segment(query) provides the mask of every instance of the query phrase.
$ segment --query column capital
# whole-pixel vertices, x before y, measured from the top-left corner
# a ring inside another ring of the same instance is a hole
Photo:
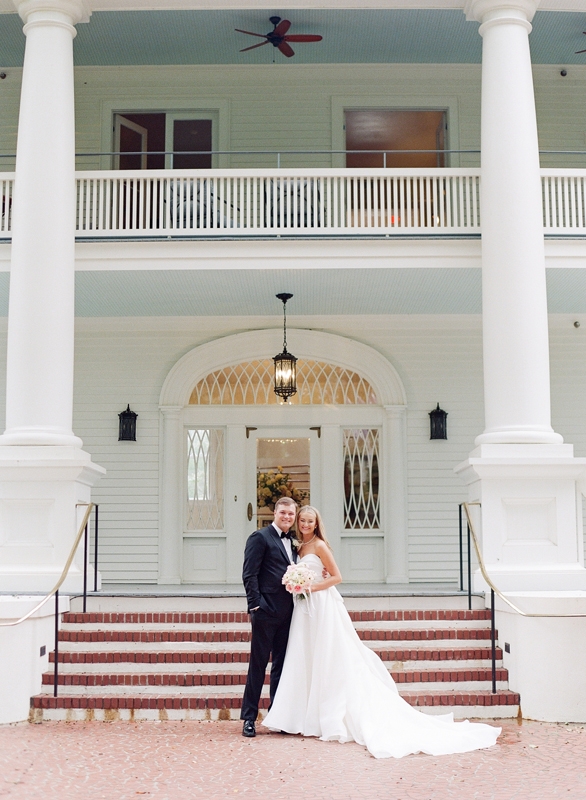
[[[513,23],[522,24],[531,28],[530,24],[541,0],[466,0],[464,10],[468,20],[483,23]]]
[[[73,26],[81,22],[88,22],[92,12],[85,0],[12,0],[14,7],[25,24],[35,23],[68,22]]]

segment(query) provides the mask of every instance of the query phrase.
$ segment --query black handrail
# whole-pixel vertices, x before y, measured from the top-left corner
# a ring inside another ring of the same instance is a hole
[[[460,591],[464,592],[464,564],[463,541],[463,508],[464,504],[460,502],[459,507],[459,559],[460,581]],[[467,582],[468,604],[468,610],[472,610],[472,586],[471,563],[471,545],[470,528],[467,523]]]
[[[55,593],[54,648],[53,693],[54,698],[58,696],[59,626],[59,589]],[[88,516],[84,528],[83,581],[83,594],[82,604],[83,614],[87,613],[87,608],[89,553],[89,535],[90,519]],[[94,592],[98,592],[98,545],[99,515],[97,504],[92,504],[95,511],[94,522]]]
[[[94,504],[95,515],[94,518],[94,588],[94,592],[98,592],[98,537],[99,515],[99,504]]]
[[[495,695],[497,691],[496,668],[496,636],[495,613],[495,598],[494,591],[491,587],[490,615],[491,621],[491,670],[492,692]],[[468,602],[468,609],[472,611],[472,580],[471,557],[471,533],[470,524],[467,517],[466,525],[467,529],[467,580]],[[464,565],[463,542],[463,513],[464,503],[459,503],[459,544],[460,562],[459,566],[460,570],[460,591],[464,591],[463,581]]]

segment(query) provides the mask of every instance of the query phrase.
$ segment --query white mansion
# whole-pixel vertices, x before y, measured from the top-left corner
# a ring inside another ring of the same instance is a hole
[[[109,593],[228,592],[239,583],[244,541],[269,514],[273,478],[321,509],[346,585],[382,596],[456,590],[458,582],[458,504],[470,499],[487,571],[497,587],[533,617],[520,616],[499,599],[496,623],[512,690],[521,694],[523,713],[538,719],[586,721],[586,585],[581,496],[586,487],[586,68],[586,0],[293,0],[283,9],[249,0],[0,0],[0,302],[5,418],[0,444],[0,623],[17,619],[58,580],[89,501],[100,504],[99,583]],[[53,624],[51,601],[32,620],[0,630],[0,722],[25,718],[30,696],[39,691]],[[283,405],[273,393],[273,360],[283,344],[282,292],[287,292],[287,346],[297,358],[297,393]],[[430,439],[430,413],[439,405],[447,414],[447,438]],[[62,589],[74,595],[82,588],[81,549]],[[119,440],[119,413],[137,413],[135,438]],[[292,56],[281,46],[287,29],[275,15],[290,21]],[[320,42],[294,41],[305,33],[322,35]],[[475,591],[488,588],[477,571]]]

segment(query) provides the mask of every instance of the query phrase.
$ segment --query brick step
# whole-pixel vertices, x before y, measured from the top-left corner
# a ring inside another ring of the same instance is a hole
[[[67,613],[62,616],[64,624],[186,624],[249,623],[249,616],[247,612],[234,612],[195,612],[191,613],[181,612],[148,613],[134,612],[109,612]],[[373,611],[348,611],[352,622],[365,622],[388,621],[392,622],[409,621],[473,621],[490,620],[490,613],[489,609],[464,610],[449,609],[445,610],[395,610]]]
[[[244,686],[246,682],[246,673],[229,672],[225,673],[190,672],[186,673],[116,673],[112,674],[96,673],[62,673],[58,675],[58,685],[71,686],[173,686],[179,687],[200,686]],[[412,683],[440,683],[470,681],[491,681],[491,668],[481,668],[473,670],[389,670],[393,679],[397,684]],[[508,681],[508,671],[501,667],[496,670],[496,680],[501,681]],[[54,676],[50,671],[42,675],[42,685],[53,685]],[[265,684],[268,684],[269,678],[268,673],[265,677]]]
[[[147,642],[151,643],[162,642],[202,642],[206,643],[223,642],[250,642],[250,630],[148,630],[131,631],[127,630],[116,631],[106,630],[61,630],[59,632],[59,641],[76,643],[91,642],[131,642],[136,643]],[[457,640],[490,640],[490,630],[474,628],[392,629],[368,629],[357,630],[360,639],[367,641],[426,641],[452,639]]]
[[[85,696],[65,695],[57,697],[41,694],[34,697],[31,703],[32,708],[49,709],[197,709],[205,710],[220,709],[241,709],[242,695],[228,692],[213,697],[193,696],[172,696],[156,694],[148,694],[120,696]],[[401,693],[402,697],[413,706],[424,707],[442,706],[446,708],[456,706],[519,706],[520,695],[505,689],[493,694],[489,691],[449,691],[445,690],[436,692],[411,692]],[[269,698],[265,696],[260,699],[260,709],[267,710],[269,703]]]
[[[218,650],[204,651],[200,650],[182,651],[171,650],[167,651],[91,651],[59,650],[59,664],[109,664],[114,663],[145,664],[166,664],[181,663],[212,664],[249,663],[249,651],[235,650]],[[477,661],[491,659],[491,648],[469,648],[449,649],[444,647],[431,649],[417,648],[377,649],[373,647],[374,652],[385,662],[452,661]],[[502,660],[502,648],[496,647],[496,657],[498,661]],[[54,664],[54,652],[50,652],[49,661]]]

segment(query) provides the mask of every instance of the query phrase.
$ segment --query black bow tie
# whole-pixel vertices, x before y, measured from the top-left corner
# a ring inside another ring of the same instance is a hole
[[[291,540],[292,537],[290,532],[281,532],[280,535],[281,539],[287,538],[287,539]]]

